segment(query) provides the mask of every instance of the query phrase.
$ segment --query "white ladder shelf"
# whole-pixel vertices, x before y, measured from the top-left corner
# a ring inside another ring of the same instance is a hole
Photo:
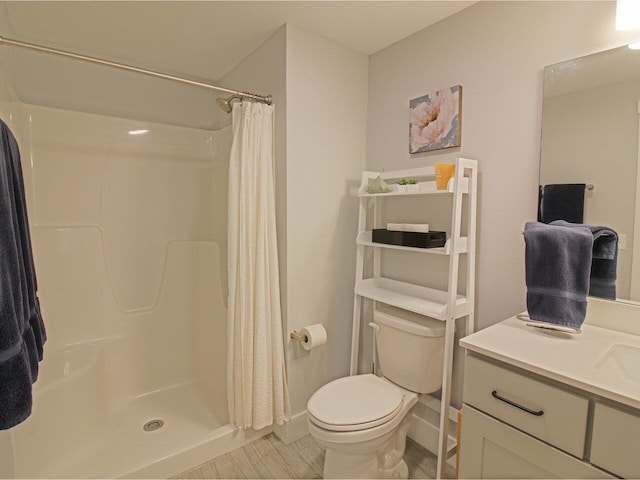
[[[404,178],[416,178],[420,180],[416,191],[406,192],[395,191],[379,194],[368,194],[365,188],[381,173],[368,171],[362,173],[358,196],[360,200],[358,226],[355,288],[350,373],[355,376],[358,372],[359,339],[363,298],[375,302],[379,302],[446,322],[445,335],[444,362],[439,424],[437,478],[444,478],[447,458],[457,449],[448,434],[449,427],[455,324],[457,319],[465,317],[465,336],[474,332],[475,254],[477,195],[477,160],[457,158],[454,176],[449,182],[446,190],[436,190],[435,167],[426,167],[385,172],[381,176],[386,181]],[[449,195],[451,199],[451,220],[446,247],[434,248],[416,248],[372,242],[372,231],[366,229],[369,203],[373,203],[374,224],[377,220],[377,203],[389,198],[409,195]],[[406,251],[410,254],[428,254],[448,257],[448,277],[446,290],[438,290],[410,283],[385,278],[381,276],[381,251],[386,249]],[[461,254],[466,260],[465,294],[458,294],[458,281]],[[365,279],[365,249],[373,249],[373,276]],[[462,209],[464,201],[468,202],[465,225],[466,237],[461,236],[462,226]]]

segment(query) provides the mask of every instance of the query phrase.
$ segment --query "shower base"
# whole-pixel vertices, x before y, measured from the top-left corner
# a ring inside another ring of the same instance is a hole
[[[182,384],[132,399],[118,411],[110,414],[97,427],[93,427],[90,435],[70,435],[44,428],[40,420],[37,429],[31,429],[28,421],[15,431],[13,437],[16,478],[166,478],[180,473],[243,445],[269,432],[246,432],[225,424],[213,415],[197,388],[192,384]],[[142,428],[148,421],[161,420],[164,425],[152,431],[146,431]]]

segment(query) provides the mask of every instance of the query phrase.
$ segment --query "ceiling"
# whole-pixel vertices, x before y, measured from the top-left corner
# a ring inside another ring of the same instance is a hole
[[[227,83],[223,77],[285,24],[289,24],[367,55],[372,54],[474,3],[457,1],[96,1],[0,1],[0,36],[60,49],[216,85],[237,89],[242,87]],[[215,130],[229,123],[230,117],[212,105],[217,93],[79,61],[13,47],[0,46],[0,83],[5,77],[12,92],[22,104],[118,117],[127,119]]]
[[[365,54],[372,54],[476,2],[450,1],[137,1],[43,1],[16,1],[0,2],[0,34],[17,39],[175,74],[187,75],[199,79],[215,80],[220,78],[282,26],[288,23]]]

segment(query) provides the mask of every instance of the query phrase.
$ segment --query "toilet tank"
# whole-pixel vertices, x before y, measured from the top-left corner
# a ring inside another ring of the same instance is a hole
[[[444,322],[409,312],[402,311],[402,318],[398,315],[378,310],[374,312],[374,322],[379,328],[376,333],[376,343],[380,370],[383,376],[398,385],[416,393],[431,393],[440,389],[442,385],[442,377],[444,361],[444,346],[445,326]]]

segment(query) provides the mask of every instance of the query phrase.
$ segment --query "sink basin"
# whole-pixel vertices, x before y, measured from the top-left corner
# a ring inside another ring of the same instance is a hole
[[[629,380],[640,383],[640,348],[628,345],[616,344],[611,347],[607,352],[596,364],[596,368],[612,372],[616,372],[620,375]]]

